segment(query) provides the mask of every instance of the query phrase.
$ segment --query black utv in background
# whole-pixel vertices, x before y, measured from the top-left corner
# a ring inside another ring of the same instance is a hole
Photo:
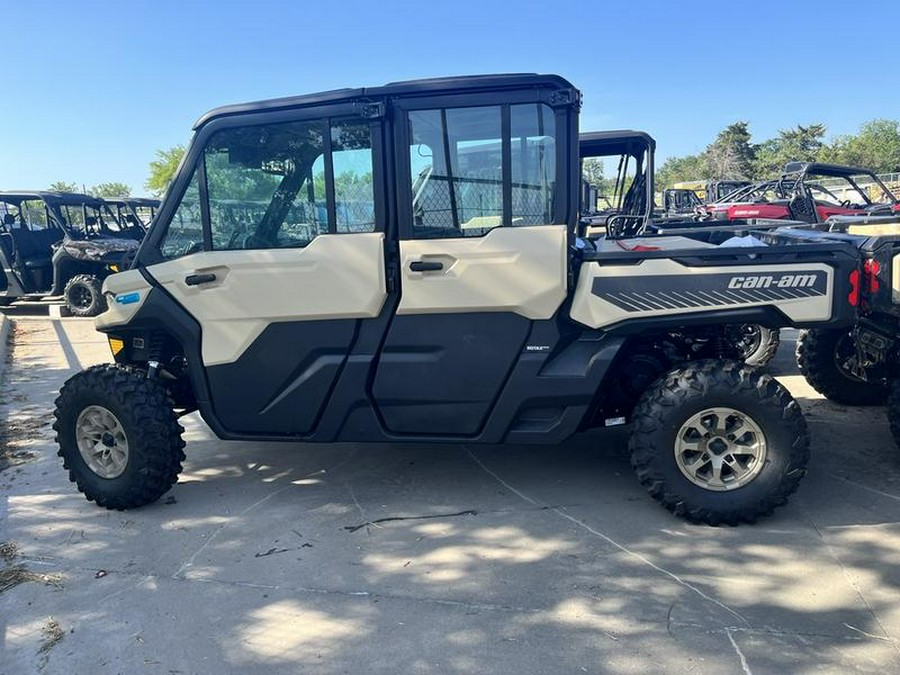
[[[0,277],[0,304],[9,304],[17,298],[41,299],[60,296],[74,316],[96,316],[107,308],[101,292],[102,281],[108,276],[125,268],[137,249],[140,238],[126,228],[122,228],[103,201],[82,193],[24,192],[0,192],[0,263],[3,273]]]
[[[138,238],[142,238],[159,208],[160,201],[152,198],[142,198],[129,197],[117,199],[104,199],[106,204],[112,212],[121,230],[128,230]]]

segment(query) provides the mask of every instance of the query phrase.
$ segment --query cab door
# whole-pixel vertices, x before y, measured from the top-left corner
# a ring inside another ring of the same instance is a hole
[[[170,214],[160,213],[160,221],[171,220],[158,245],[162,261],[147,267],[147,272],[201,327],[201,354],[215,414],[222,427],[234,434],[307,435],[313,432],[362,325],[380,316],[386,297],[383,191],[380,122],[354,116],[352,106],[336,106],[302,113],[234,116],[214,120],[199,131],[186,160],[193,168],[182,181],[180,205]]]
[[[569,112],[554,109],[533,92],[523,92],[498,105],[496,97],[428,100],[401,103],[395,113],[395,127],[400,223],[399,255],[400,302],[383,344],[371,392],[384,424],[390,433],[430,436],[475,436],[483,428],[520,354],[530,345],[525,344],[535,322],[551,320],[567,295],[567,207],[574,202],[567,194]]]

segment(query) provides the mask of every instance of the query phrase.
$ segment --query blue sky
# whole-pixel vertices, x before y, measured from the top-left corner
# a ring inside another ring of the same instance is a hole
[[[642,128],[657,137],[660,158],[700,151],[723,125],[746,118],[757,141],[797,123],[825,122],[831,135],[854,132],[862,122],[878,117],[900,117],[896,40],[891,38],[900,24],[900,2],[877,0],[856,5],[831,1],[677,2],[615,2],[454,0],[450,2],[370,0],[200,2],[163,0],[130,2],[7,0],[3,4],[4,36],[0,59],[4,95],[0,107],[0,189],[41,188],[58,179],[90,186],[105,181],[125,181],[140,195],[154,150],[189,141],[191,124],[206,110],[221,104],[421,77],[492,72],[552,72],[565,76],[585,93],[581,129]]]

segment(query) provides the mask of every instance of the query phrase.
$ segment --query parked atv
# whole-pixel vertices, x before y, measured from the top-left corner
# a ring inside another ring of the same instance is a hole
[[[0,264],[4,273],[0,276],[0,303],[7,304],[19,298],[39,299],[61,297],[72,315],[89,317],[98,315],[108,307],[101,290],[102,281],[110,274],[123,270],[138,248],[138,242],[126,232],[121,230],[102,201],[83,194],[43,192],[0,192]]]
[[[633,423],[630,445],[636,475],[652,496],[677,515],[712,524],[750,522],[785,503],[805,473],[809,453],[807,429],[798,406],[776,379],[732,361],[696,357],[693,336],[727,325],[845,326],[855,318],[847,297],[858,253],[843,243],[803,247],[724,248],[676,237],[659,237],[654,250],[604,249],[600,240],[578,238],[578,90],[558,76],[504,75],[409,82],[220,108],[201,118],[184,161],[131,269],[105,280],[111,308],[97,319],[97,328],[107,334],[116,364],[91,367],[66,382],[57,401],[54,427],[65,469],[88,499],[110,509],[129,509],[157,500],[177,480],[185,455],[179,416],[197,409],[219,438],[335,442],[555,444],[584,429]]]

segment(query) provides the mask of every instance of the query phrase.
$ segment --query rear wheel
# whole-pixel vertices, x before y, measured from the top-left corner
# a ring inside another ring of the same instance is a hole
[[[75,275],[66,285],[64,292],[65,303],[72,315],[82,317],[92,317],[98,315],[107,309],[107,304],[102,294],[102,281],[94,275]]]
[[[733,338],[741,356],[741,360],[748,366],[759,367],[765,366],[774,358],[780,344],[780,331],[756,324],[745,324],[739,326],[735,326]]]
[[[643,395],[634,412],[635,425],[630,440],[632,463],[639,480],[654,498],[675,514],[696,522],[704,522],[711,525],[749,523],[783,505],[805,475],[809,454],[808,430],[799,407],[784,387],[769,375],[734,362],[701,361],[672,371],[654,383]]]
[[[863,380],[853,372],[852,366],[856,358],[856,351],[852,331],[848,329],[810,329],[801,333],[797,345],[796,357],[800,372],[814,389],[830,400],[841,404],[854,406],[871,405],[882,405],[886,402],[889,392],[889,387],[883,379],[874,376],[867,380]]]
[[[87,499],[109,509],[121,510],[141,506],[155,501],[175,483],[182,468],[184,442],[181,437],[183,430],[178,423],[165,387],[157,381],[148,379],[143,371],[123,366],[99,365],[78,373],[65,383],[56,402],[54,430],[65,469]]]

